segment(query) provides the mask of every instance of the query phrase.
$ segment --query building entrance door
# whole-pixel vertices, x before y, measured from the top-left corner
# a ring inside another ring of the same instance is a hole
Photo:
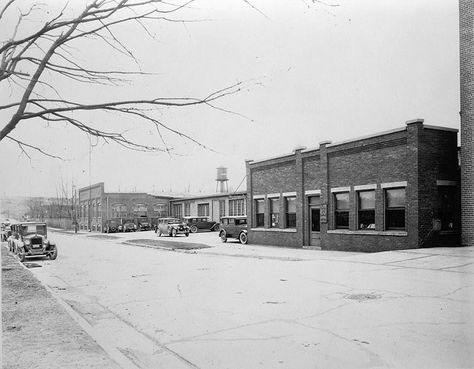
[[[310,241],[310,246],[314,246],[321,247],[320,234],[320,197],[318,196],[316,197],[309,197],[309,229],[310,233],[309,237]]]

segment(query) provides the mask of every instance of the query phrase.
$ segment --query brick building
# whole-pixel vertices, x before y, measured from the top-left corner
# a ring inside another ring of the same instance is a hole
[[[461,97],[461,185],[462,223],[462,244],[466,246],[474,246],[474,0],[460,0],[460,65]]]
[[[246,191],[238,191],[240,192],[228,193],[220,193],[201,196],[186,197],[170,200],[170,211],[171,215],[178,218],[182,218],[183,216],[206,217],[211,221],[219,222],[221,217],[224,216],[246,215]]]
[[[376,251],[424,247],[438,245],[458,245],[460,236],[459,175],[457,137],[457,130],[447,128],[424,125],[422,120],[409,121],[403,128],[341,143],[322,142],[317,149],[298,148],[290,155],[258,161],[247,161],[247,212],[249,220],[249,242],[254,243],[297,247],[312,246],[328,249],[366,251]]]
[[[146,218],[148,219],[168,216],[169,212],[169,202],[172,197],[166,196],[157,196],[144,193],[115,193],[105,192],[103,182],[79,189],[78,213],[77,217],[80,229],[96,231],[103,231],[107,220],[116,219],[116,220]]]

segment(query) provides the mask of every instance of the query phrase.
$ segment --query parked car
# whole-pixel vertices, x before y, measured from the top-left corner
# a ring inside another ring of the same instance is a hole
[[[11,249],[18,257],[22,262],[25,261],[26,257],[48,257],[52,260],[56,259],[58,255],[58,252],[56,244],[47,238],[47,227],[46,223],[40,222],[22,222],[24,223],[19,223],[14,226],[13,233],[11,237]]]
[[[248,240],[247,227],[247,216],[228,216],[221,218],[219,236],[222,242],[226,242],[230,238],[234,238],[238,240],[242,244],[247,244]]]
[[[11,231],[10,222],[4,222],[0,223],[0,241],[5,242],[3,241],[7,241],[8,237],[11,235]]]
[[[119,220],[111,219],[106,222],[106,224],[104,228],[104,232],[107,233],[114,233],[119,231]]]
[[[178,234],[184,234],[186,237],[189,236],[190,229],[185,222],[183,222],[176,218],[158,218],[158,224],[156,232],[160,237],[163,233],[164,234],[174,237]]]
[[[137,221],[138,226],[137,227],[138,231],[146,231],[151,230],[151,225],[147,218],[138,218]]]
[[[183,219],[187,224],[190,228],[191,233],[195,233],[199,230],[203,230],[218,231],[219,229],[219,223],[214,221],[209,221],[208,217],[200,217],[187,216],[183,217]]]
[[[123,232],[135,232],[137,229],[137,227],[135,223],[131,222],[125,222],[123,225]]]

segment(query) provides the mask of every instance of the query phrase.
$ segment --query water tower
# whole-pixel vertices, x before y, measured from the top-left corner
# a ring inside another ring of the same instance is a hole
[[[218,167],[217,170],[216,188],[216,192],[223,193],[229,192],[228,191],[228,185],[227,168],[223,167]]]

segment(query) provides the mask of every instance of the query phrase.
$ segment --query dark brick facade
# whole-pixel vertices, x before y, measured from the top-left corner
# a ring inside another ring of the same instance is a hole
[[[460,6],[459,10],[460,18],[460,72],[461,90],[461,177],[462,231],[462,243],[466,246],[474,246],[474,0],[460,0]]]
[[[169,212],[169,205],[171,197],[163,196],[156,196],[145,193],[111,193],[105,192],[104,183],[103,182],[79,189],[78,223],[80,229],[96,231],[104,231],[107,220],[114,219],[129,219],[136,218],[134,211],[135,206],[142,203],[146,208],[146,217],[151,218],[168,216]],[[116,214],[116,208],[117,204],[124,207],[121,215]]]
[[[460,208],[456,207],[448,230],[439,231],[439,209],[441,188],[451,187],[453,193],[458,191],[454,201],[459,204],[459,175],[457,149],[457,131],[451,129],[424,125],[422,120],[409,121],[405,128],[339,144],[321,143],[318,149],[309,150],[297,149],[293,154],[257,162],[247,161],[247,205],[250,229],[248,241],[252,243],[295,247],[312,246],[335,250],[376,251],[424,247],[438,245],[458,245],[460,232]],[[386,209],[385,199],[386,191],[391,188],[405,188],[406,200],[404,210],[406,226],[396,230],[387,230],[385,215]],[[283,220],[277,228],[270,228],[269,198],[280,197],[280,220],[285,218],[285,197],[296,197],[296,227],[288,228]],[[371,229],[358,230],[358,191],[370,190],[375,192],[375,222]],[[348,222],[346,229],[335,229],[335,194],[339,192],[348,192],[349,199]],[[262,198],[265,205],[265,227],[256,227],[255,201]],[[319,231],[314,229],[316,222],[311,223],[311,215],[320,215]]]

